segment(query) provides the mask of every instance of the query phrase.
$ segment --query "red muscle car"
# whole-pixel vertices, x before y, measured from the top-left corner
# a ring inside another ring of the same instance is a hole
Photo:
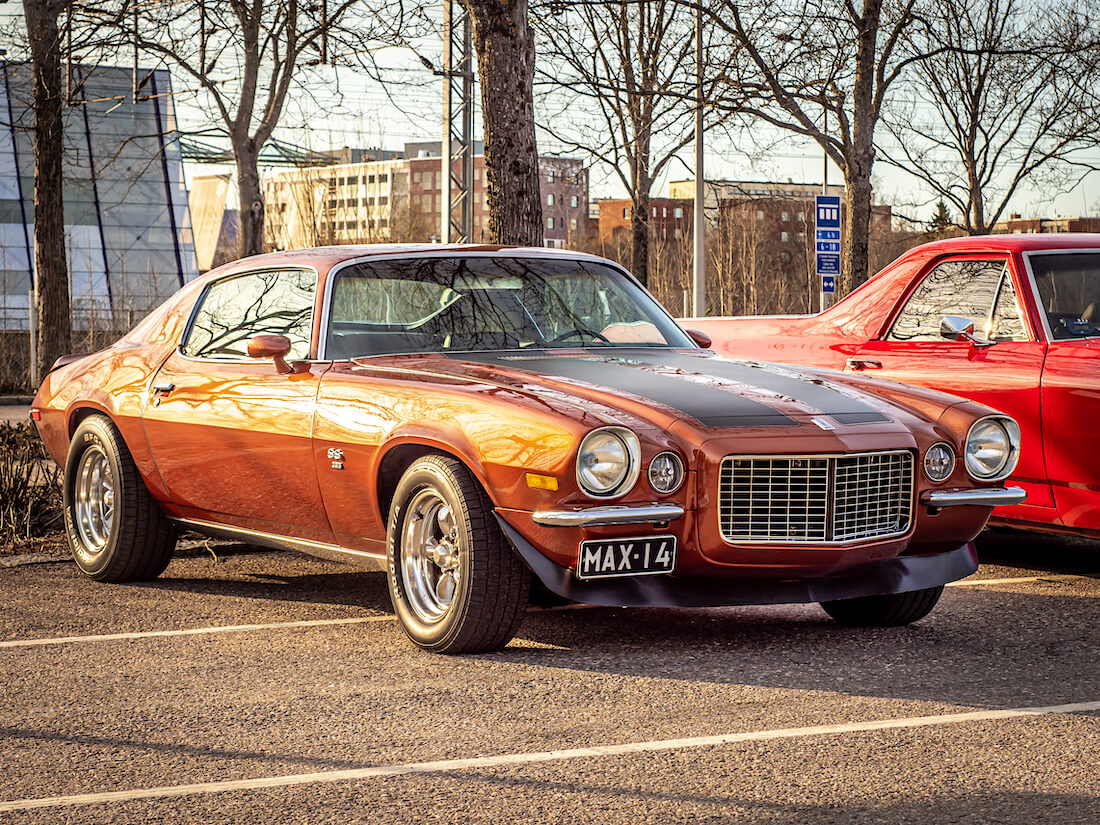
[[[1100,235],[1002,235],[944,240],[913,248],[824,313],[815,316],[695,319],[688,321],[711,336],[717,351],[731,355],[873,375],[950,392],[988,405],[1012,416],[1022,428],[1022,453],[1011,482],[1028,491],[1026,503],[998,510],[994,520],[1005,525],[1100,536],[1100,427],[1091,422],[1093,414],[1100,416]]]
[[[189,284],[110,349],[65,360],[46,377],[31,411],[49,451],[65,469],[65,522],[76,563],[92,579],[117,581],[155,577],[170,560],[177,529],[235,538],[386,570],[395,612],[409,637],[424,649],[449,652],[497,649],[512,638],[527,602],[533,577],[564,599],[603,605],[713,605],[818,601],[843,624],[886,625],[916,621],[933,608],[945,583],[973,573],[977,563],[971,543],[996,505],[1021,502],[1024,491],[1001,485],[1018,456],[1018,427],[1012,419],[971,401],[887,382],[720,358],[697,344],[706,336],[684,332],[628,273],[609,261],[573,253],[497,247],[372,246],[327,248],[252,257],[218,269]]]

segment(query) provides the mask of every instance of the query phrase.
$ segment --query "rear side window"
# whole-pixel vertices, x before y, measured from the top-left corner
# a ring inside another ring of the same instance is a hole
[[[309,355],[316,277],[315,273],[298,270],[273,270],[231,277],[216,282],[207,288],[195,313],[182,350],[184,354],[194,357],[228,360],[247,358],[248,339],[257,334],[272,333],[286,335],[291,341],[290,359],[307,359]]]
[[[946,316],[963,317],[974,323],[976,334],[983,335],[990,329],[993,307],[1003,279],[1011,287],[1004,258],[985,260],[959,260],[942,262],[930,271],[908,300],[891,329],[888,339],[896,341],[943,341],[940,332],[941,321]]]
[[[1083,252],[1081,253],[1037,254],[1029,256],[1039,298],[1054,340],[1100,336],[1100,253]]]

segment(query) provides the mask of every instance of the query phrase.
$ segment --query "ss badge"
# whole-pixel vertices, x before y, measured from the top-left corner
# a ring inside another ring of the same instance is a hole
[[[331,465],[332,469],[342,470],[344,467],[343,461],[345,456],[343,450],[335,448],[329,448],[327,452],[327,456],[331,461]]]

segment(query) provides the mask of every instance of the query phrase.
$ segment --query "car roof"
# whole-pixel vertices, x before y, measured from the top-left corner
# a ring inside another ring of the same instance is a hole
[[[248,257],[227,263],[202,275],[199,280],[206,281],[238,272],[285,267],[309,267],[315,269],[323,276],[334,267],[347,261],[375,256],[398,255],[485,254],[500,254],[536,257],[555,257],[569,259],[605,260],[596,256],[578,252],[547,247],[532,247],[483,244],[387,243],[335,245],[267,253]]]
[[[915,248],[924,252],[954,252],[965,251],[984,252],[988,251],[1005,252],[1020,252],[1036,250],[1100,248],[1100,233],[1032,233],[1030,234],[1005,234],[955,237],[928,243]]]

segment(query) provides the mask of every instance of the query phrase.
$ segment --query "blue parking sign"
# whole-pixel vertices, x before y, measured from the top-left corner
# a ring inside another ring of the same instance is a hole
[[[817,195],[816,200],[816,229],[841,229],[841,209],[839,196]]]
[[[816,270],[818,275],[838,275],[840,272],[840,254],[834,253],[818,252],[816,255]]]
[[[835,276],[828,275],[826,276],[822,276],[822,284],[821,291],[825,293],[835,293]]]

